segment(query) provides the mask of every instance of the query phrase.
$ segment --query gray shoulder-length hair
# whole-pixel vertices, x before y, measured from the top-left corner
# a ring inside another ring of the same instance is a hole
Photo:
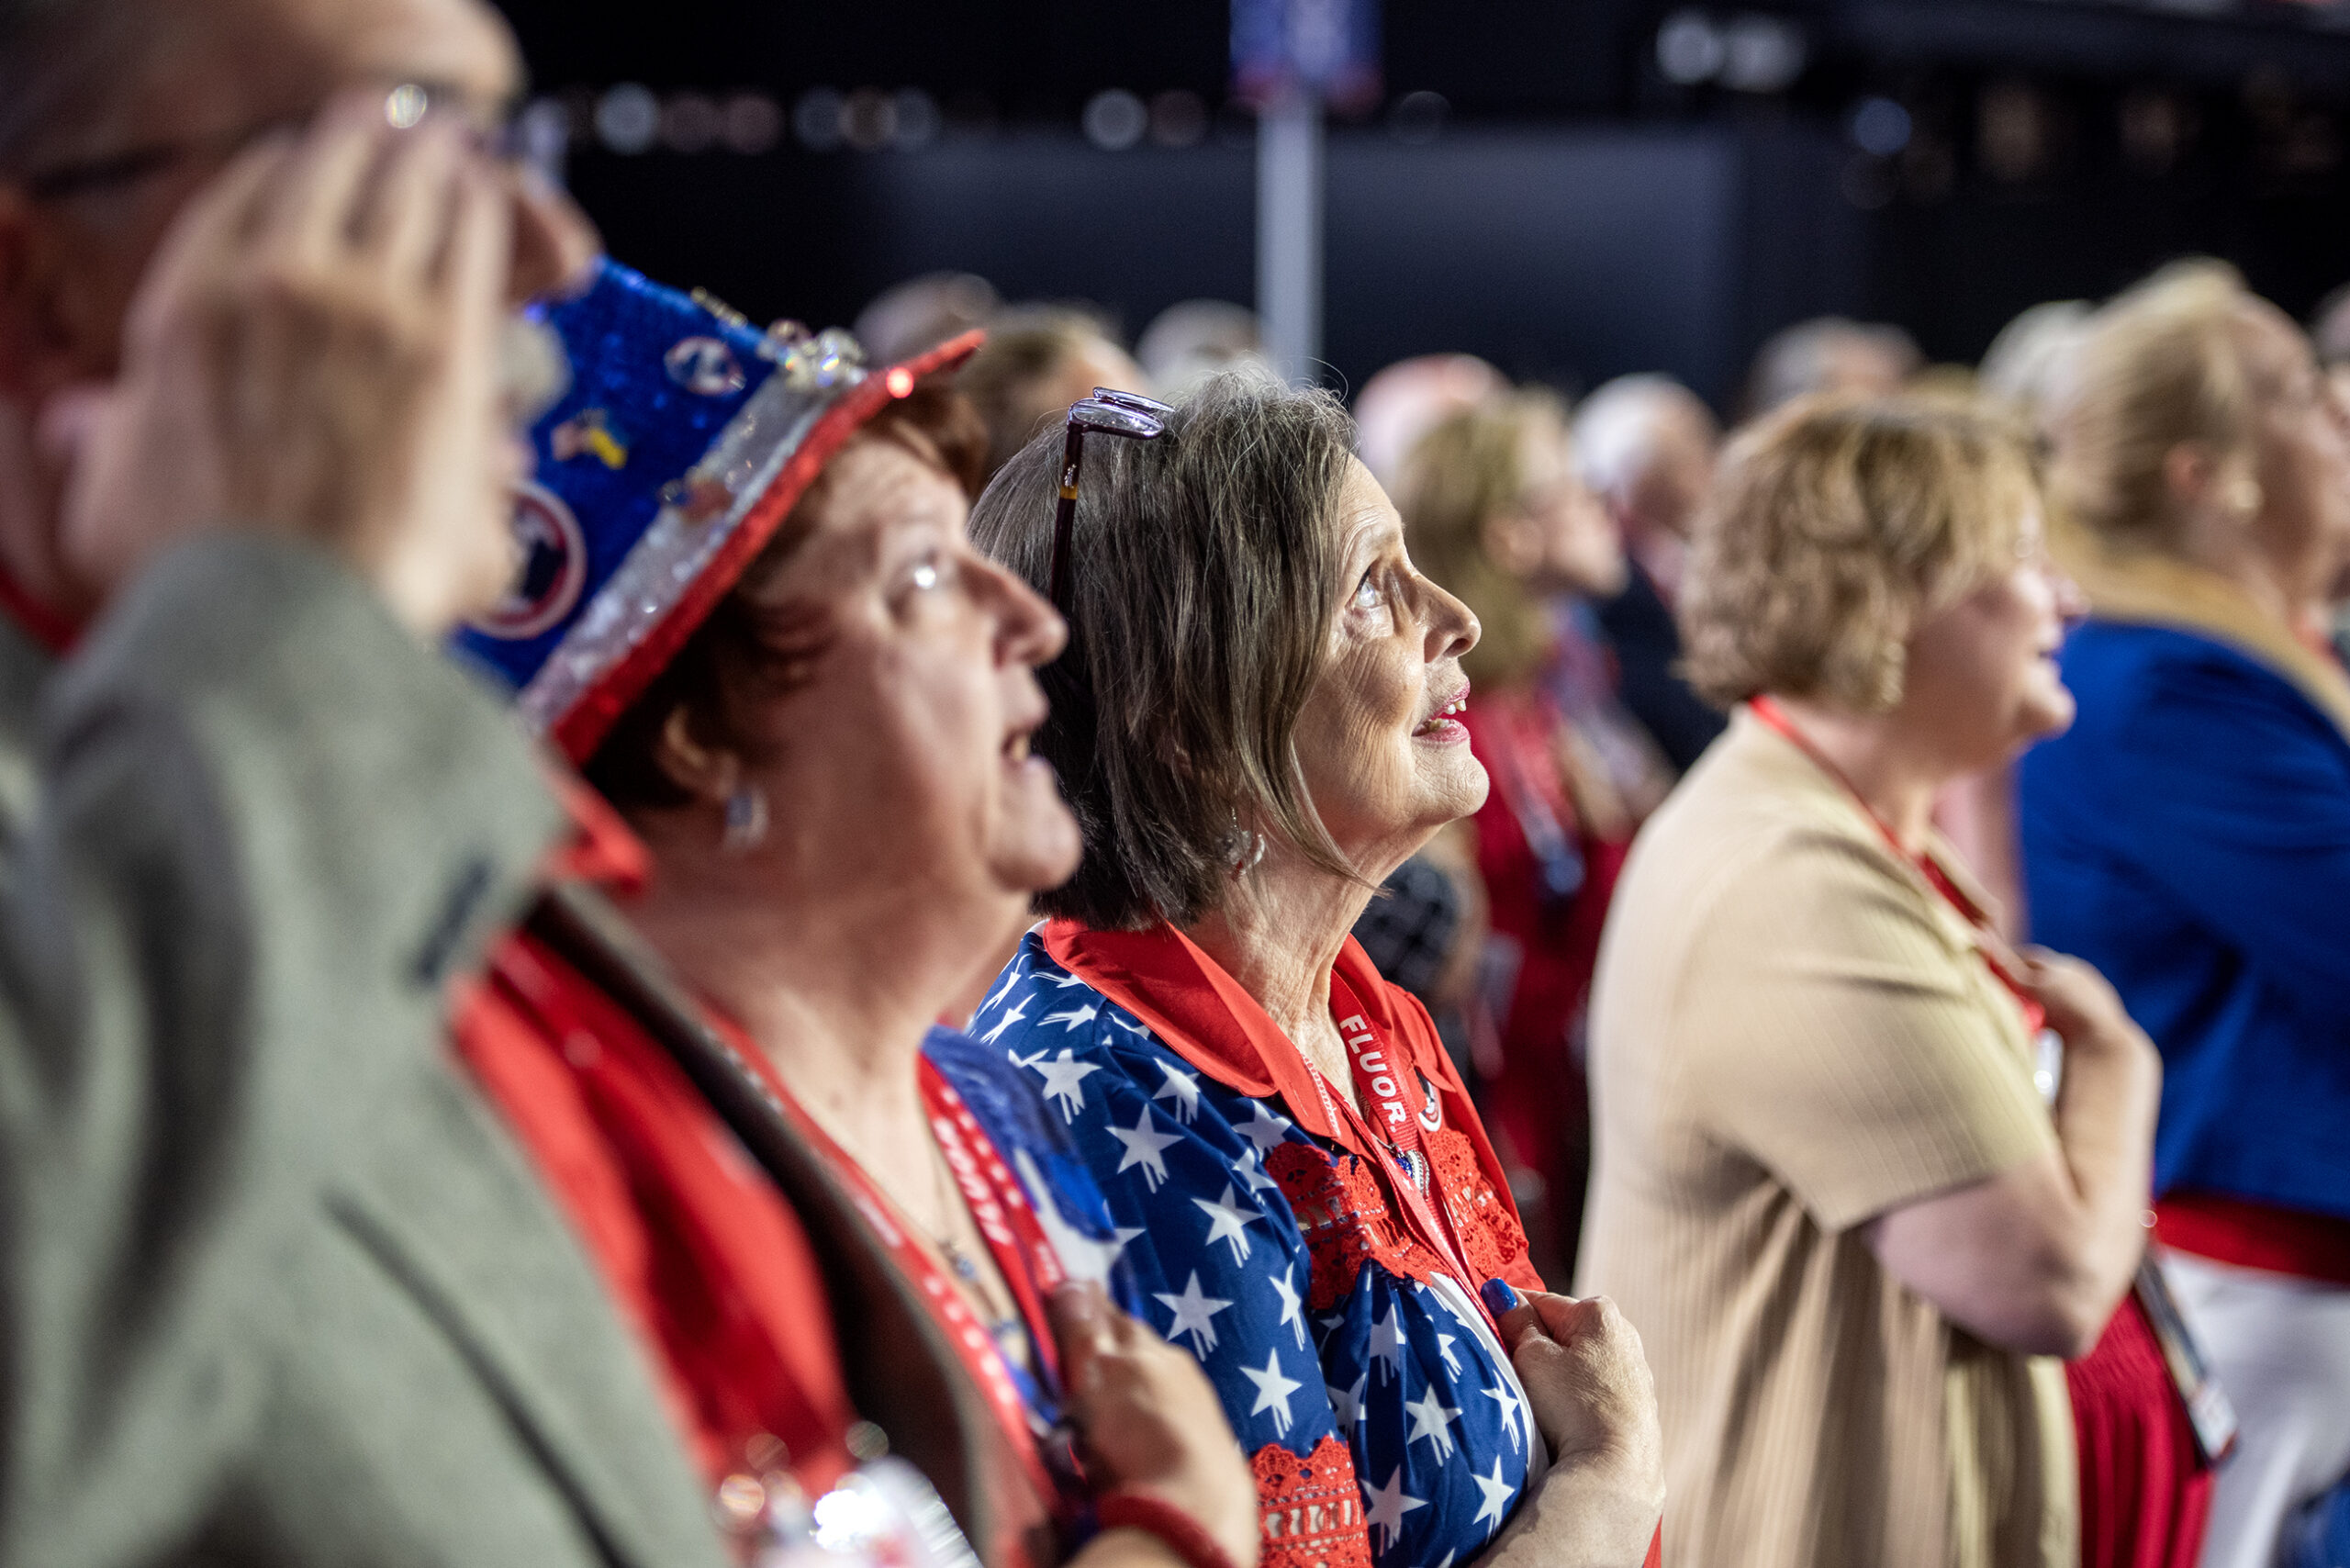
[[[1087,437],[1073,533],[1069,595],[1069,652],[1040,674],[1053,712],[1033,744],[1056,769],[1083,833],[1084,860],[1069,883],[1038,900],[1043,911],[1103,930],[1189,924],[1222,904],[1247,831],[1276,835],[1337,875],[1352,876],[1309,800],[1294,747],[1295,724],[1326,658],[1337,603],[1337,507],[1353,446],[1354,425],[1336,398],[1320,391],[1291,391],[1255,373],[1212,376],[1179,406],[1158,440]],[[1065,432],[1058,426],[1035,438],[996,476],[973,509],[969,530],[978,547],[1045,591]]]

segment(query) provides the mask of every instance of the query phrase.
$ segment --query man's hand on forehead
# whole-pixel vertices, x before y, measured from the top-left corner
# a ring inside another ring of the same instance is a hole
[[[496,355],[511,265],[514,204],[451,124],[426,117],[408,130],[394,127],[380,90],[346,93],[300,138],[274,137],[248,151],[183,214],[143,283],[128,327],[123,375],[76,463],[66,522],[66,545],[96,583],[114,586],[178,539],[226,525],[307,539],[343,555],[415,630],[431,635],[497,597],[509,566],[504,514],[511,459],[502,420]]]

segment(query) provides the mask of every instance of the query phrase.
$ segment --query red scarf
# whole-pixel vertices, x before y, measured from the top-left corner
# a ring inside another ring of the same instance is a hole
[[[1326,1096],[1321,1078],[1252,995],[1181,931],[1163,924],[1143,932],[1096,931],[1069,921],[1053,921],[1043,929],[1044,944],[1053,959],[1144,1022],[1163,1043],[1206,1076],[1249,1098],[1278,1097],[1301,1128],[1351,1153],[1392,1191],[1391,1209],[1426,1249],[1451,1264],[1473,1301],[1483,1282],[1463,1261],[1458,1233],[1462,1217],[1441,1199],[1430,1204],[1396,1168],[1393,1152],[1417,1148],[1415,1137],[1390,1144],[1339,1098]],[[1467,1138],[1491,1196],[1518,1222],[1503,1169],[1427,1012],[1414,997],[1383,980],[1360,945],[1349,935],[1337,957],[1332,976],[1333,1017],[1344,1031],[1357,1018],[1428,1087],[1438,1120]],[[1521,1290],[1546,1288],[1521,1253],[1508,1277]],[[1417,1088],[1405,1084],[1406,1103],[1417,1109]],[[1373,1090],[1364,1094],[1365,1107],[1376,1111]]]
[[[851,1465],[845,1437],[856,1418],[845,1391],[821,1273],[797,1217],[748,1160],[723,1157],[730,1141],[720,1121],[659,1046],[621,1009],[553,954],[528,938],[511,938],[497,953],[489,983],[466,1002],[454,1030],[459,1051],[503,1113],[569,1215],[621,1307],[643,1336],[698,1462],[713,1488],[734,1473],[759,1473],[763,1435],[781,1440],[797,1480],[813,1495],[829,1488]]]
[[[773,1468],[778,1440],[800,1485],[820,1495],[854,1465],[845,1438],[856,1418],[847,1395],[821,1271],[797,1216],[767,1179],[738,1152],[722,1123],[666,1053],[627,1013],[547,948],[519,935],[499,946],[486,981],[459,999],[453,1031],[456,1050],[506,1119],[576,1231],[619,1308],[643,1342],[673,1415],[710,1484]],[[562,872],[620,887],[642,878],[644,849],[599,799],[576,785],[562,790],[581,833],[556,858]]]

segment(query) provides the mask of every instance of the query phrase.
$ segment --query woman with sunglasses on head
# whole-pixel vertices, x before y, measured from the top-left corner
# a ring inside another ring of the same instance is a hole
[[[619,898],[562,892],[500,951],[459,1033],[461,1051],[532,1153],[650,1347],[726,1522],[749,1557],[811,1550],[955,1568],[920,1500],[874,1465],[885,1438],[934,1481],[987,1568],[1047,1568],[1072,1551],[1091,1568],[1255,1568],[1254,1492],[1197,1369],[1103,1298],[1116,1240],[1035,1095],[971,1043],[931,1026],[1032,893],[1069,874],[1076,829],[1026,739],[1045,711],[1031,669],[1060,648],[1061,622],[1035,594],[970,549],[963,526],[984,430],[942,379],[975,340],[869,375],[844,336],[767,332],[607,264],[592,289],[545,316],[572,359],[568,390],[535,428],[539,466],[516,511],[525,568],[508,600],[463,641],[519,687],[520,710],[620,812],[582,801],[583,840],[567,868]]]
[[[1053,598],[1071,622],[1071,649],[1043,673],[1053,708],[1035,744],[1058,771],[1085,833],[1085,858],[975,1017],[973,1032],[1040,1084],[1098,1182],[1156,1326],[1205,1365],[1257,1470],[1266,1562],[1292,1565],[1638,1564],[1651,1548],[1662,1497],[1651,1395],[1637,1338],[1610,1305],[1544,1294],[1492,1148],[1423,1008],[1379,976],[1348,934],[1381,881],[1444,824],[1477,810],[1488,786],[1455,715],[1469,698],[1458,661],[1478,634],[1472,616],[1413,568],[1394,507],[1352,453],[1353,428],[1334,399],[1225,374],[1173,409],[1098,393],[1002,470],[973,512],[977,542]]]

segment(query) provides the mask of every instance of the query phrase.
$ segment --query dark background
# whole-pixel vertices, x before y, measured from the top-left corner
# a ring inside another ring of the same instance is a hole
[[[1838,0],[1750,6],[1622,0],[1387,0],[1381,95],[1333,118],[1328,151],[1325,355],[1341,386],[1406,353],[1460,349],[1573,389],[1634,368],[1672,371],[1728,409],[1752,349],[1780,325],[1827,311],[1901,323],[1934,359],[1973,361],[2016,310],[2044,298],[2104,295],[2179,254],[2219,254],[2297,315],[2350,274],[2350,6],[2184,1],[2164,7],[2048,0]],[[1146,6],[1050,0],[688,0],[588,10],[573,0],[506,0],[540,92],[565,106],[573,131],[567,175],[618,256],[673,283],[703,285],[754,317],[845,322],[878,290],[912,274],[951,266],[984,274],[1008,297],[1094,300],[1131,335],[1176,299],[1253,296],[1253,121],[1228,95],[1227,8],[1210,0]],[[1205,124],[1111,151],[1080,129],[1097,93],[1192,94]],[[858,92],[867,109],[914,89],[901,139],[815,147],[792,124],[810,94]],[[597,131],[597,108],[616,84],[645,85],[666,111],[650,151],[616,152]],[[710,111],[750,94],[772,101],[782,123],[772,148],[744,153],[711,138]],[[1660,30],[1776,47],[1705,76],[1661,62]]]

